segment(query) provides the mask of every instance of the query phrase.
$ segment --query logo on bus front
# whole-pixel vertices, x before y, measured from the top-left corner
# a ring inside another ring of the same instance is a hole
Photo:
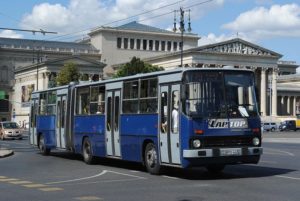
[[[209,119],[208,123],[208,127],[209,129],[224,128],[248,128],[248,124],[246,119]]]

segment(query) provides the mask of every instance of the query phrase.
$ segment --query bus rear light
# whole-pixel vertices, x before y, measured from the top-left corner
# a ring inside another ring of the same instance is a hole
[[[204,131],[203,130],[195,129],[194,132],[195,134],[200,135],[204,134]]]
[[[259,128],[253,128],[252,131],[254,133],[259,134],[260,130]]]

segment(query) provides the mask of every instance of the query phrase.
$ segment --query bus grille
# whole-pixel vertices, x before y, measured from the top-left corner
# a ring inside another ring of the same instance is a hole
[[[252,138],[254,137],[236,136],[231,136],[229,137],[211,137],[205,138],[202,140],[203,146],[203,148],[222,147],[235,147],[248,146],[252,146]]]

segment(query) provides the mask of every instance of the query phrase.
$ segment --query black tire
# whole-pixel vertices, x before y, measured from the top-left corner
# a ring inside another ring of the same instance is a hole
[[[207,169],[209,173],[216,175],[221,174],[225,167],[225,165],[221,164],[215,164],[207,166],[206,165],[206,169]]]
[[[152,143],[148,143],[146,146],[144,154],[144,161],[147,171],[151,174],[155,175],[159,175],[161,172],[161,166],[159,161],[158,154],[157,150],[154,144]]]
[[[83,159],[86,164],[93,164],[95,161],[95,157],[93,155],[92,150],[92,146],[89,140],[89,138],[85,137],[82,146],[82,151]]]
[[[51,150],[48,148],[46,148],[45,144],[45,140],[43,135],[41,135],[39,139],[39,146],[40,152],[44,155],[49,155]]]

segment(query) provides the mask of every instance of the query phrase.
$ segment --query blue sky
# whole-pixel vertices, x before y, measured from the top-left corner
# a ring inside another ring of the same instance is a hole
[[[165,29],[171,29],[173,25],[173,10],[178,10],[180,6],[191,9],[191,20],[193,32],[202,37],[199,41],[199,45],[209,44],[231,39],[238,35],[241,38],[271,50],[279,53],[283,55],[282,60],[287,60],[296,61],[300,66],[300,0],[50,0],[46,1],[34,0],[12,0],[8,1],[1,1],[0,14],[0,28],[4,27],[26,29],[42,29],[48,31],[55,31],[60,34],[54,35],[45,35],[0,30],[0,37],[14,37],[19,38],[70,41],[84,37],[89,30],[98,26],[118,26],[134,20],[141,23]],[[136,14],[146,13],[142,15]]]

